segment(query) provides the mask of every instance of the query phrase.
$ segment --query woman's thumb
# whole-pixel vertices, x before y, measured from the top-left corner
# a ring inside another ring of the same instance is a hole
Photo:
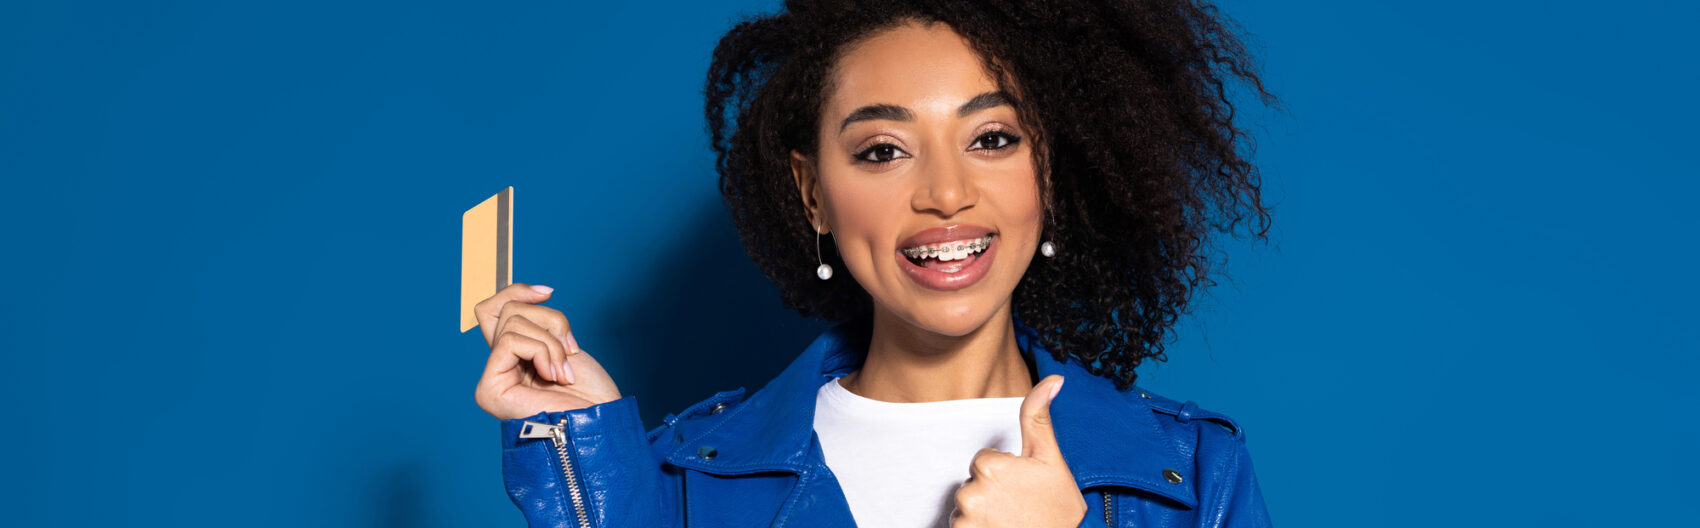
[[[1061,458],[1051,418],[1050,405],[1063,384],[1064,378],[1059,375],[1051,375],[1040,381],[1025,398],[1022,404],[1020,413],[1023,444],[1023,456],[1047,461],[1056,460]]]

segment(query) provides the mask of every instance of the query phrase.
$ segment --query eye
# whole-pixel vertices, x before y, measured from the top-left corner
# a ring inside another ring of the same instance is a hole
[[[1022,138],[1000,131],[996,131],[983,134],[975,139],[973,146],[983,150],[1000,150],[1017,144]]]
[[[882,164],[907,157],[901,154],[907,154],[894,145],[887,143],[880,143],[872,146],[854,155],[855,159],[860,162]]]

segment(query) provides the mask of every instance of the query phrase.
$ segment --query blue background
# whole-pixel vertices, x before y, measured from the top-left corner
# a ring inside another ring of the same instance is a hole
[[[516,186],[516,277],[551,286],[582,342],[642,404],[647,422],[718,390],[761,386],[822,327],[779,308],[776,293],[744,255],[719,201],[701,116],[701,82],[713,44],[737,15],[770,11],[773,3],[668,2],[666,6],[566,2],[7,2],[0,6],[0,150],[5,248],[1,522],[8,525],[484,526],[524,523],[502,488],[496,421],[477,408],[471,393],[489,350],[476,333],[457,334],[459,213],[504,186]],[[1142,371],[1147,387],[1233,415],[1247,428],[1268,507],[1281,526],[1598,525],[1685,524],[1700,514],[1694,446],[1700,439],[1689,375],[1697,366],[1694,131],[1694,8],[1679,2],[1322,2],[1234,2],[1223,6],[1247,28],[1286,113],[1248,112],[1276,221],[1270,244],[1229,242],[1231,280],[1201,299],[1165,363]]]

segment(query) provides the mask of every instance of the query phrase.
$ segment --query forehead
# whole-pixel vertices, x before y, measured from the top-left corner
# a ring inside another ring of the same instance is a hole
[[[953,113],[958,106],[976,95],[997,89],[997,85],[968,41],[945,24],[937,23],[926,26],[916,23],[909,23],[867,38],[850,48],[840,59],[834,70],[833,92],[828,95],[826,113],[829,118],[842,117],[860,106],[872,104],[893,104],[908,107],[920,114]]]

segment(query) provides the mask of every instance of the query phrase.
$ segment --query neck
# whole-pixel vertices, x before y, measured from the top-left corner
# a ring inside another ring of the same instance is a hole
[[[1031,375],[1017,345],[1009,303],[986,323],[962,336],[941,335],[915,326],[882,309],[876,308],[867,359],[861,369],[844,377],[840,382],[848,391],[874,400],[904,403],[999,397],[1022,397],[1033,388]]]

